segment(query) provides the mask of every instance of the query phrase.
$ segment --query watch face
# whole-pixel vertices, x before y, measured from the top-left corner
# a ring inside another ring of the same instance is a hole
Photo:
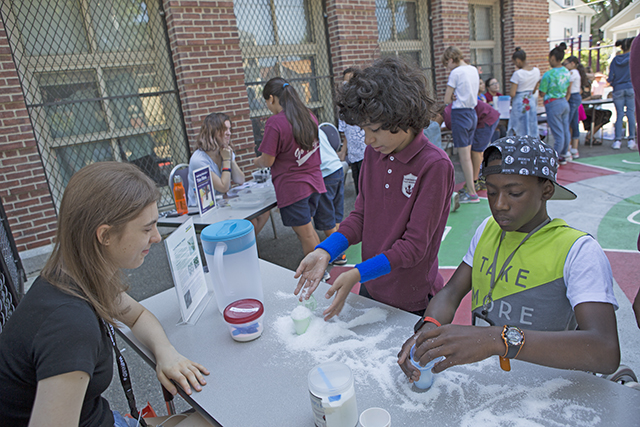
[[[511,328],[506,331],[505,335],[510,345],[519,345],[522,341],[522,335],[517,329]]]

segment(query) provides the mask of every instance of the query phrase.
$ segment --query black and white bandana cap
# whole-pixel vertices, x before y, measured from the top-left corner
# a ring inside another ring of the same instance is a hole
[[[484,152],[484,157],[481,174],[485,176],[498,173],[536,176],[548,179],[554,183],[555,193],[551,200],[572,200],[577,197],[575,193],[557,183],[558,156],[554,149],[539,139],[531,136],[509,136],[497,140],[490,144]],[[502,160],[501,165],[487,166],[488,155],[491,151],[491,147],[497,148],[502,154]]]

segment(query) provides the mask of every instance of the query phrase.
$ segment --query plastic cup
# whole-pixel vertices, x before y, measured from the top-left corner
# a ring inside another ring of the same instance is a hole
[[[444,359],[444,357],[439,357],[430,361],[426,366],[420,366],[420,364],[413,359],[414,353],[415,343],[410,352],[410,359],[412,363],[416,368],[420,370],[421,375],[419,381],[414,382],[414,384],[418,389],[425,390],[431,387],[433,383],[434,379],[434,375],[431,370],[436,363]]]
[[[306,307],[313,312],[314,311],[316,310],[317,306],[317,302],[313,294],[312,294],[309,299],[304,299],[298,303]]]
[[[359,420],[361,427],[389,427],[391,419],[390,415],[385,409],[374,407],[366,410],[361,413]]]
[[[291,316],[295,330],[298,335],[305,333],[310,323],[312,314],[310,310],[303,305],[299,305],[292,311]]]

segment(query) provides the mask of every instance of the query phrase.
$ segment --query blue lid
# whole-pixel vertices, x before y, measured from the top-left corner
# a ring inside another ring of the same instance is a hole
[[[247,220],[242,219],[238,220],[227,220],[212,224],[204,228],[201,233],[201,238],[203,241],[216,242],[223,242],[235,239],[243,236],[249,233],[253,232],[253,226],[251,222]]]
[[[212,224],[203,229],[200,236],[205,254],[214,255],[215,248],[218,243],[225,243],[226,247],[225,254],[231,254],[242,251],[247,249],[255,244],[255,237],[253,224],[249,220],[240,219],[238,220],[227,220]]]

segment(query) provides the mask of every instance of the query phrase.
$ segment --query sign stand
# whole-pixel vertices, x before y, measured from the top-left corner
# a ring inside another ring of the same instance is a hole
[[[193,219],[189,219],[164,240],[170,266],[180,307],[181,319],[177,324],[196,324],[199,318],[214,294],[208,290],[203,265],[198,246]]]

